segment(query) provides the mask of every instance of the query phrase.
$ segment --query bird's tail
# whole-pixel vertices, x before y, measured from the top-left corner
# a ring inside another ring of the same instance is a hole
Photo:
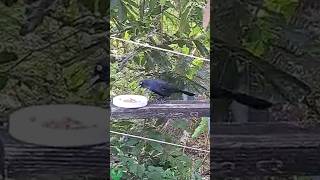
[[[233,96],[233,99],[240,103],[256,109],[266,109],[272,106],[272,103],[262,99],[251,96],[245,94],[239,93],[235,93],[231,96]]]
[[[180,92],[185,94],[189,96],[194,96],[196,94],[193,93],[181,90],[180,91]]]

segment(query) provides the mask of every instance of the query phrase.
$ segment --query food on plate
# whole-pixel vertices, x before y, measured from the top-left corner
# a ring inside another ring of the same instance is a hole
[[[43,127],[55,129],[85,129],[93,127],[97,127],[97,125],[88,126],[79,121],[73,119],[69,117],[65,117],[60,120],[50,120],[43,123],[42,124]]]
[[[131,98],[123,100],[123,102],[130,103],[136,103],[138,101],[134,100],[136,99]]]

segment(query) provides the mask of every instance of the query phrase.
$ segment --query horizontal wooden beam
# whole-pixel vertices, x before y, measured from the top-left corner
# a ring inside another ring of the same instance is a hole
[[[303,128],[290,123],[249,123],[245,124],[212,124],[213,133],[211,137],[213,142],[211,150],[211,172],[217,177],[263,176],[266,175],[320,175],[320,128]]]
[[[209,102],[205,101],[168,101],[167,103],[157,104],[153,103],[149,104],[145,107],[133,109],[121,108],[115,106],[111,106],[111,118],[124,119],[129,119],[136,118],[134,119],[155,118],[177,118],[200,117],[210,117],[210,106]]]
[[[108,169],[108,165],[106,162],[106,157],[108,157],[109,149],[109,143],[92,146],[78,147],[68,147],[64,148],[60,147],[55,147],[41,146],[33,144],[21,142],[11,137],[9,133],[4,129],[0,129],[1,149],[0,164],[1,174],[9,178],[29,177],[43,175],[48,176],[55,175],[60,176],[64,175],[77,176],[84,175],[98,178],[102,177],[101,180],[107,179],[105,176]]]

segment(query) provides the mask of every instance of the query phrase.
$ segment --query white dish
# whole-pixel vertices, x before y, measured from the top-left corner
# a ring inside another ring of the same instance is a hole
[[[13,113],[9,117],[9,133],[15,138],[22,141],[30,143],[48,146],[66,147],[71,146],[83,146],[107,143],[108,140],[106,127],[108,119],[106,109],[91,106],[71,105],[43,105],[39,106],[33,106],[21,109]]]
[[[120,95],[113,98],[113,104],[118,107],[127,108],[138,108],[147,106],[148,102],[148,98],[144,96],[138,95]]]

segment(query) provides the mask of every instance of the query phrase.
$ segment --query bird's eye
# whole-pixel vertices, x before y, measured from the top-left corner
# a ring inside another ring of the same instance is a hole
[[[96,68],[97,71],[102,71],[103,69],[102,65],[97,65]]]

